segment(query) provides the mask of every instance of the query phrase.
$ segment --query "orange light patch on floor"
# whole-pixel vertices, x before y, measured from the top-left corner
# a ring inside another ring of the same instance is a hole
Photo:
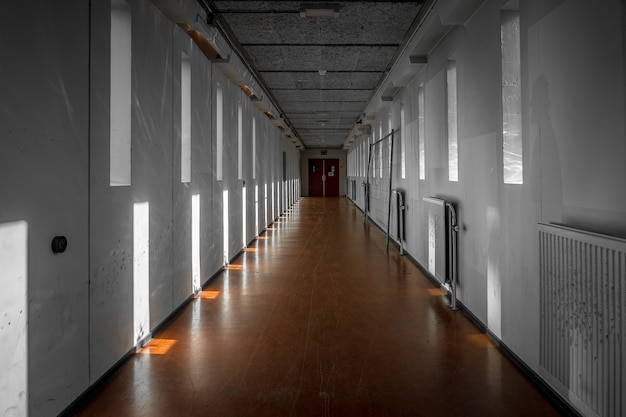
[[[142,354],[159,355],[164,355],[175,345],[177,341],[172,339],[151,339],[145,346],[138,350],[138,353]]]
[[[445,295],[445,293],[442,289],[438,288],[430,288],[432,289],[428,289],[428,293],[432,296],[441,296]]]
[[[496,345],[493,341],[488,335],[481,333],[477,334],[472,334],[467,336],[467,338],[470,342],[476,346],[481,347],[491,348],[496,347]]]
[[[257,239],[260,240],[265,240],[268,238],[264,236],[258,236]]]
[[[257,250],[257,248],[251,247],[250,248],[246,248],[245,251],[246,252],[256,252]]]
[[[228,270],[242,270],[242,265],[236,265],[230,264],[226,266],[227,271]]]
[[[206,299],[215,299],[219,296],[220,292],[218,291],[201,291],[197,296],[197,298]]]

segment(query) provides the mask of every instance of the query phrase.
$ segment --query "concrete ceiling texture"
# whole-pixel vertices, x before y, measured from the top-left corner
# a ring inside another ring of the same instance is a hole
[[[389,72],[417,22],[423,1],[374,1],[317,3],[293,1],[208,1],[217,23],[275,103],[284,121],[307,148],[340,149],[355,126],[361,119],[368,103]]]

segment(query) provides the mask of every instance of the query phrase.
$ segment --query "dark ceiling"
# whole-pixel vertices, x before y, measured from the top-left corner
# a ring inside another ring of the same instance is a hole
[[[340,148],[361,116],[369,100],[392,66],[400,49],[414,28],[422,1],[378,2],[346,2],[316,3],[293,1],[209,1],[209,6],[218,24],[250,67],[282,113],[284,121],[307,148]],[[330,16],[314,16],[327,13]]]

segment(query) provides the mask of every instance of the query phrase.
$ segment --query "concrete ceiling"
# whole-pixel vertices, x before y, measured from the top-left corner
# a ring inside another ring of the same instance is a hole
[[[373,94],[393,65],[401,47],[406,41],[415,25],[422,2],[410,1],[385,2],[381,1],[316,3],[293,1],[209,1],[209,6],[222,30],[226,32],[231,42],[256,75],[279,109],[285,122],[308,148],[340,148],[361,116]],[[307,9],[329,9],[336,11],[329,16],[306,17],[302,12]]]

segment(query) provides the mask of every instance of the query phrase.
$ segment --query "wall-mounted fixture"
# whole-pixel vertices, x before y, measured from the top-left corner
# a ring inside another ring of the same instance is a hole
[[[178,23],[178,26],[182,28],[191,38],[208,59],[212,61],[219,59],[228,59],[228,48],[217,28],[209,26],[199,14],[194,23]]]
[[[64,236],[55,236],[52,241],[51,246],[52,251],[56,254],[63,253],[66,251],[68,242],[67,243],[67,238]]]
[[[257,99],[259,98],[257,94],[254,90],[250,85],[244,84],[245,85],[240,85],[240,89],[251,99]]]

